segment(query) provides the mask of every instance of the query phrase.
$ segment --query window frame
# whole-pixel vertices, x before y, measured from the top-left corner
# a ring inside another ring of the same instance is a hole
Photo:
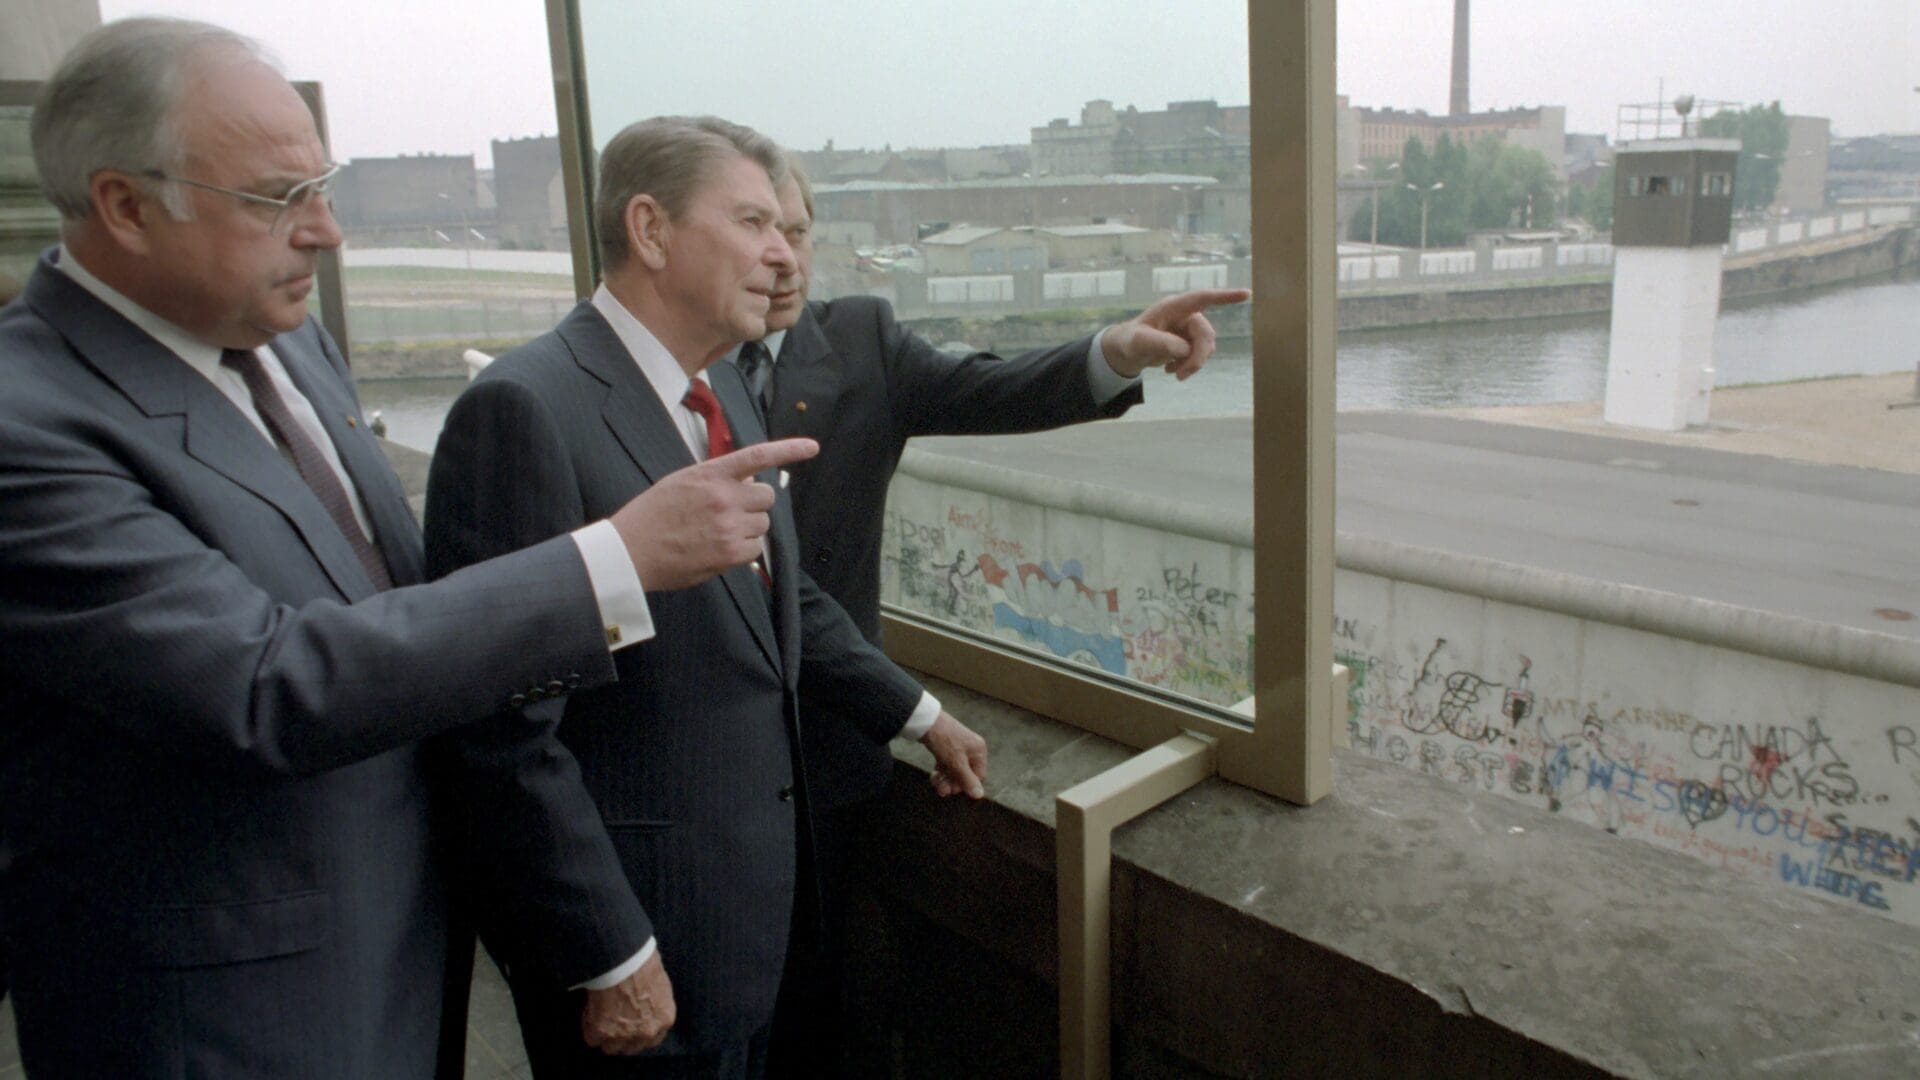
[[[1126,684],[1009,650],[1004,644],[891,607],[883,615],[886,649],[899,663],[1142,750],[1186,731],[1216,739],[1221,776],[1295,803],[1310,804],[1331,793],[1334,728],[1345,714],[1332,653],[1334,533],[1334,366],[1336,311],[1335,0],[1248,0],[1248,43],[1253,225],[1253,479],[1254,593],[1253,717],[1250,724],[1141,684]],[[579,0],[545,0],[576,294],[590,296],[600,273],[589,199],[593,153]]]

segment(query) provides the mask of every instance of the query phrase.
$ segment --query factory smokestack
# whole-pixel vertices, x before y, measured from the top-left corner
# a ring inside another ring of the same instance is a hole
[[[1469,0],[1455,0],[1450,103],[1449,109],[1450,115],[1461,116],[1469,114]]]

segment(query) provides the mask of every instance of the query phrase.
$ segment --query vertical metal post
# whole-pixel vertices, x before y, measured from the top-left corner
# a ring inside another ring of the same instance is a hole
[[[1111,1072],[1111,840],[1113,829],[1201,782],[1215,772],[1214,740],[1188,733],[1179,735],[1056,796],[1056,843],[1058,908],[1061,1077],[1065,1080],[1105,1080]]]
[[[1254,688],[1258,716],[1248,739],[1220,759],[1222,776],[1305,806],[1332,790],[1330,743],[1334,480],[1334,367],[1336,312],[1335,0],[1263,0],[1248,4],[1253,188],[1254,511]]]
[[[343,357],[351,368],[352,352],[344,287],[343,255],[340,248],[323,249],[316,258],[315,291],[320,310],[319,319],[340,350]],[[323,89],[319,82],[301,81],[292,84],[312,115],[321,144],[331,153],[330,141]]]

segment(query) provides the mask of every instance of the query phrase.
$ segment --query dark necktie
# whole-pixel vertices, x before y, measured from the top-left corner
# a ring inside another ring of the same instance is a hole
[[[221,363],[243,377],[257,411],[278,444],[349,543],[377,590],[383,591],[394,587],[383,558],[366,536],[354,514],[348,492],[320,449],[292,416],[257,356],[253,351],[229,349],[222,352]]]
[[[735,362],[753,398],[758,404],[762,417],[766,415],[771,406],[773,360],[765,343],[758,341],[743,342]]]
[[[689,387],[683,399],[683,405],[704,419],[707,433],[707,461],[732,452],[734,448],[732,433],[720,404],[708,384],[698,378],[690,379]],[[764,584],[771,586],[770,577],[762,560],[756,559],[752,566]]]

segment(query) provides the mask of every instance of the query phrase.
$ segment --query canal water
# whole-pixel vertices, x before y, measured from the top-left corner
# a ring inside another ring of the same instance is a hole
[[[1608,338],[1608,318],[1603,316],[1355,332],[1342,335],[1338,345],[1337,398],[1339,409],[1420,409],[1597,400],[1604,394]],[[1716,383],[1721,387],[1832,376],[1912,371],[1920,361],[1920,272],[1911,270],[1877,282],[1727,306],[1719,318],[1715,336]],[[1153,378],[1146,403],[1127,414],[1133,420],[1246,412],[1251,399],[1252,357],[1243,347],[1218,353],[1201,374],[1183,383]],[[391,439],[431,451],[446,411],[464,379],[369,381],[359,387],[365,407],[382,411]]]

